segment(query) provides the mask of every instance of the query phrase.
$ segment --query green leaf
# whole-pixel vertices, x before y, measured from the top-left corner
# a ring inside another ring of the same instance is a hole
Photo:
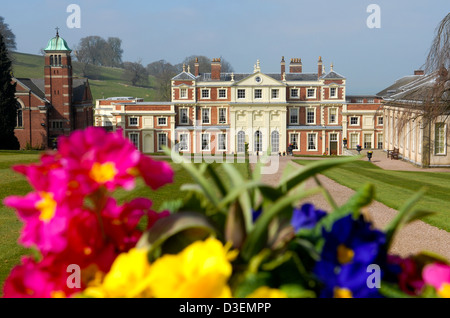
[[[191,176],[194,180],[197,185],[200,186],[205,196],[210,200],[212,204],[217,205],[219,200],[214,190],[214,187],[211,187],[210,181],[203,175],[206,170],[206,165],[200,165],[200,168],[197,170],[194,164],[188,161],[175,152],[173,153],[167,148],[165,148],[165,154],[172,156],[173,160],[181,165]]]
[[[426,191],[426,188],[423,188],[415,194],[399,209],[397,214],[391,222],[386,226],[385,230],[388,246],[388,247],[392,244],[393,238],[398,231],[405,225],[417,219],[433,214],[434,212],[423,211],[414,209],[415,204],[419,201]]]
[[[285,192],[296,187],[296,186],[309,178],[326,170],[344,164],[358,160],[363,156],[351,156],[353,157],[348,157],[332,159],[328,160],[319,160],[307,165],[302,167],[281,181],[278,187],[279,190]]]
[[[168,211],[172,214],[178,212],[178,211],[183,205],[183,200],[181,199],[175,199],[177,200],[164,201],[161,205],[159,209],[161,211]]]
[[[276,202],[266,209],[257,220],[244,245],[242,251],[243,260],[248,260],[259,252],[267,243],[267,233],[270,222],[285,209],[291,207],[296,202],[308,196],[318,193],[321,190],[318,188],[314,188],[306,191],[279,198]]]
[[[214,234],[216,231],[213,226],[206,217],[200,214],[192,212],[180,212],[182,213],[173,214],[167,217],[159,219],[153,226],[142,235],[136,246],[138,248],[147,248],[150,255],[166,241],[173,236],[183,231],[191,229],[195,229],[207,234]]]
[[[331,230],[332,224],[337,220],[351,213],[355,218],[359,215],[361,208],[365,207],[371,203],[374,196],[375,189],[373,185],[368,183],[362,187],[343,205],[336,210],[321,219],[317,224],[321,226],[315,226],[319,230],[323,226],[327,231]]]
[[[225,229],[225,238],[227,242],[231,241],[235,249],[240,249],[246,237],[246,232],[244,216],[240,204],[236,203],[232,204],[228,213]]]
[[[245,298],[253,292],[260,287],[269,285],[271,277],[270,273],[266,273],[262,272],[255,273],[247,272],[238,282],[233,294],[235,298]]]
[[[317,296],[315,292],[314,291],[305,289],[304,287],[298,284],[285,284],[281,286],[280,285],[280,290],[287,294],[288,298],[316,298]]]
[[[240,204],[242,209],[245,222],[246,233],[251,229],[252,225],[252,204],[251,197],[248,191],[243,191],[239,196],[238,200]],[[245,180],[237,169],[231,164],[225,162],[222,166],[229,177],[232,183],[232,187],[236,187],[240,186],[245,183]],[[216,204],[219,205],[220,203]]]
[[[416,298],[418,297],[414,297],[407,294],[401,290],[400,289],[397,284],[389,283],[382,281],[380,286],[379,293],[389,298]]]

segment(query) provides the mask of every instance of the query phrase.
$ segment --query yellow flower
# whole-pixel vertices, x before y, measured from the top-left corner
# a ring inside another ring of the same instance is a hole
[[[249,295],[245,298],[286,298],[288,297],[286,293],[278,289],[276,289],[270,288],[266,286],[261,286],[263,287],[260,287],[254,291]]]
[[[98,285],[87,287],[83,294],[84,296],[106,298],[104,297],[119,298],[127,298],[150,297],[152,296],[148,281],[150,266],[147,257],[147,250],[133,248],[127,253],[123,253],[118,256],[112,265],[110,270],[106,275],[102,283]]]
[[[196,241],[187,247],[177,255],[165,255],[155,261],[152,265],[149,277],[149,282],[154,296],[164,298],[205,298],[222,297],[227,298],[231,297],[231,291],[227,283],[232,273],[232,267],[230,261],[236,257],[236,253],[229,251],[230,246],[223,246],[221,242],[213,238],[209,238],[204,241]]]

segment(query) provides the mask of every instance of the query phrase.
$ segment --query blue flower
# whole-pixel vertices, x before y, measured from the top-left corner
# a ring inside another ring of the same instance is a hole
[[[256,211],[252,209],[252,219],[253,223],[256,222],[257,218],[258,219],[262,212],[262,208],[261,208],[257,210]]]
[[[319,220],[327,214],[326,212],[319,209],[315,209],[314,205],[309,203],[305,203],[301,208],[295,208],[291,220],[291,224],[294,228],[295,232],[303,228],[310,229],[314,227]]]
[[[323,230],[324,243],[321,254],[321,260],[315,264],[314,272],[324,285],[321,296],[324,297],[336,297],[344,295],[355,297],[375,297],[379,296],[378,289],[367,287],[367,280],[371,272],[366,270],[370,264],[376,264],[383,268],[385,263],[386,253],[386,238],[383,232],[373,229],[371,223],[366,222],[362,216],[354,220],[351,214],[336,221],[333,225],[331,231]]]

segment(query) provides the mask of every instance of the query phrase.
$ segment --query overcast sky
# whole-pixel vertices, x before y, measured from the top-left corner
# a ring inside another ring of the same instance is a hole
[[[317,60],[321,55],[327,72],[333,62],[335,71],[347,77],[347,94],[375,94],[391,84],[400,77],[411,74],[424,63],[438,24],[450,10],[450,0],[343,0],[339,1],[323,0],[318,1],[292,0],[168,0],[162,1],[126,0],[35,0],[1,1],[0,12],[16,36],[18,52],[37,54],[55,34],[55,28],[59,26],[61,35],[72,48],[85,36],[118,37],[122,39],[123,61],[136,61],[140,59],[144,65],[162,59],[175,64],[192,55],[204,55],[212,58],[221,57],[230,62],[236,73],[252,72],[256,59],[260,60],[262,72],[272,73],[280,71],[280,60],[283,55],[287,62],[292,58],[302,58],[303,72],[317,72]],[[78,4],[81,10],[81,28],[69,28],[67,24],[68,13],[66,8],[71,4]],[[374,12],[366,12],[369,4],[377,4],[380,9],[380,28],[368,28],[366,19]]]

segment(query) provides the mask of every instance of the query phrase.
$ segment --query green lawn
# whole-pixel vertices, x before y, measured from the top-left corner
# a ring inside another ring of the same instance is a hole
[[[416,207],[420,209],[437,212],[438,213],[422,219],[431,225],[450,232],[450,173],[440,172],[416,171],[400,171],[384,170],[370,162],[364,161],[357,161],[326,171],[324,175],[349,188],[356,190],[366,183],[369,182],[375,185],[375,196],[376,200],[394,209],[398,209],[416,192],[423,187],[427,187],[427,192],[418,203]],[[312,162],[311,160],[295,160],[298,164],[305,165]]]
[[[17,241],[22,227],[22,223],[18,218],[14,210],[6,207],[0,202],[0,298],[3,293],[3,283],[12,268],[19,263],[22,255],[28,254],[27,249],[23,248]],[[13,165],[21,163],[28,164],[39,160],[40,152],[36,151],[0,151],[0,201],[2,202],[5,197],[12,195],[17,195],[24,196],[33,189],[31,187],[23,176],[10,169]],[[137,197],[143,197],[150,198],[153,202],[153,209],[159,211],[162,204],[166,201],[184,197],[186,192],[180,191],[181,185],[193,182],[190,176],[180,165],[172,163],[171,165],[175,172],[174,182],[161,188],[154,192],[139,179],[134,190],[130,191],[118,190],[115,194],[116,199],[120,202],[128,201]],[[246,177],[248,177],[247,164],[235,164],[236,168]],[[220,163],[218,167],[220,174]]]

